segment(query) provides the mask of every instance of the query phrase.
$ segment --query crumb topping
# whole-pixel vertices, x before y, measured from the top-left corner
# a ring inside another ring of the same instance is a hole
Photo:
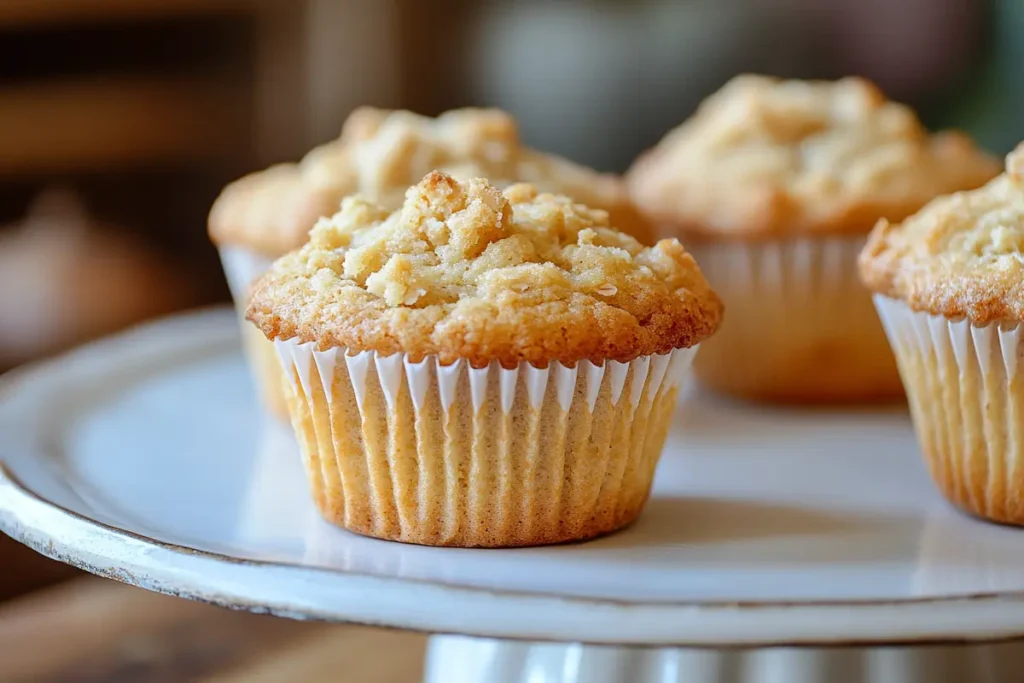
[[[1024,321],[1024,147],[1023,143],[1006,158],[1006,172],[977,190],[958,193],[936,199],[915,215],[896,225],[883,219],[874,230],[860,258],[861,275],[866,284],[874,291],[905,300],[915,309],[954,318],[965,317],[978,324],[1000,321]]]
[[[654,218],[691,232],[727,236],[774,235],[796,233],[867,233],[878,219],[902,220],[939,194],[979,187],[999,172],[998,162],[975,146],[965,135],[955,132],[929,133],[909,107],[888,100],[872,83],[855,77],[832,82],[785,80],[747,74],[734,79],[701,105],[695,115],[673,131],[636,163],[627,178],[637,205]]]
[[[496,109],[459,109],[431,118],[409,112],[362,108],[351,114],[339,139],[313,150],[298,164],[282,165],[244,178],[227,187],[213,208],[210,219],[211,234],[216,242],[248,244],[275,256],[301,245],[316,219],[336,213],[342,198],[357,193],[390,211],[401,207],[407,189],[431,171],[439,170],[463,180],[482,176],[501,189],[519,182],[529,182],[543,191],[567,195],[584,204],[610,211],[613,225],[646,241],[650,240],[650,228],[633,207],[622,181],[552,155],[542,154],[522,145],[514,118]]]
[[[623,360],[697,344],[717,328],[723,307],[691,257],[676,240],[664,240],[649,248],[609,225],[608,214],[520,183],[503,191],[482,178],[463,181],[435,171],[407,191],[402,208],[393,212],[362,197],[346,197],[338,214],[319,221],[305,246],[280,260],[257,285],[247,315],[270,339],[295,337],[356,351],[371,349],[386,354],[402,351],[418,357],[437,353],[445,363],[464,357],[478,367],[495,359],[508,367],[524,360],[542,366],[553,360],[572,363],[585,358]]]

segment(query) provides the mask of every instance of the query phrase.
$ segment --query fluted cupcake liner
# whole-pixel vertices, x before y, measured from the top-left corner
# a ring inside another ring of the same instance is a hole
[[[244,311],[249,288],[253,282],[267,271],[273,263],[273,259],[249,249],[238,247],[219,247],[218,251],[229,287],[236,306],[240,311]]]
[[[252,250],[238,247],[220,247],[218,251],[236,309],[239,315],[243,348],[262,404],[269,412],[283,419],[288,417],[286,393],[287,389],[273,345],[260,331],[244,319],[249,289],[253,282],[268,270],[274,260]]]
[[[697,347],[639,358],[629,363],[582,361],[572,368],[556,362],[543,369],[525,363],[508,370],[495,363],[475,369],[462,360],[446,367],[433,356],[414,363],[404,354],[381,356],[371,351],[350,355],[343,349],[316,350],[312,343],[276,341],[278,355],[293,386],[289,406],[317,507],[327,520],[358,533],[391,540],[430,545],[489,547],[535,545],[585,539],[618,529],[636,519],[646,501],[681,383]]]
[[[907,394],[918,440],[931,473],[943,494],[960,508],[979,516],[1000,522],[1024,525],[1024,380],[1019,367],[1023,326],[1000,324],[978,327],[965,320],[956,320],[914,311],[902,302],[876,294],[875,302],[896,355]]]
[[[695,243],[691,249],[703,272],[724,300],[728,313],[719,332],[706,342],[694,370],[704,384],[721,392],[757,399],[799,403],[872,401],[901,396],[902,391],[896,365],[868,293],[859,282],[856,263],[864,238],[831,236],[752,242]]]

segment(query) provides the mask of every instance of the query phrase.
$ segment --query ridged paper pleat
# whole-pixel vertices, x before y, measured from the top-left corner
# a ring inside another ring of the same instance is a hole
[[[978,327],[965,320],[956,321],[911,310],[906,304],[878,295],[874,299],[896,354],[906,389],[918,439],[934,479],[948,499],[972,513],[998,521],[1024,525],[1024,447],[1021,430],[1024,423],[1024,386],[1018,372],[1018,359],[1021,352],[1022,328],[1019,324]]]
[[[720,331],[706,342],[694,370],[703,383],[719,391],[760,399],[799,402],[880,400],[902,394],[897,368],[868,294],[859,282],[856,263],[864,238],[820,237],[745,243],[741,242],[693,244],[693,252],[703,271],[725,303],[727,314]]]
[[[272,265],[273,259],[248,249],[233,247],[220,247],[218,251],[226,278],[233,298],[243,309],[249,288],[254,281],[265,273]]]
[[[286,387],[272,342],[268,341],[260,331],[242,318],[248,302],[248,292],[253,282],[270,268],[273,260],[251,250],[233,247],[221,247],[218,251],[239,318],[242,334],[243,348],[263,405],[274,415],[283,418],[288,417]]]
[[[327,519],[360,533],[397,540],[435,545],[484,546],[532,545],[592,537],[618,528],[634,520],[646,500],[681,382],[697,348],[637,359],[629,363],[583,361],[572,368],[555,362],[543,369],[524,363],[508,370],[495,363],[477,369],[462,361],[446,366],[429,357],[414,363],[401,353],[383,357],[371,351],[348,355],[343,349],[320,351],[294,340],[275,342],[292,394],[291,411],[317,504]]]

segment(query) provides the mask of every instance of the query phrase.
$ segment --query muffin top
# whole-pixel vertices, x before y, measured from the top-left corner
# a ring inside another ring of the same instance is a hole
[[[912,309],[956,319],[966,318],[976,325],[1005,321],[1024,322],[1024,147],[1023,143],[1006,158],[1006,172],[979,189],[938,198],[899,225],[883,220],[877,225],[860,257],[861,277],[869,288],[890,297],[904,300]]]
[[[352,352],[373,350],[386,355],[405,351],[415,360],[436,354],[445,365],[464,357],[476,368],[495,360],[509,368],[524,360],[541,367],[554,360],[571,364],[583,359],[628,361],[640,356],[693,346],[716,331],[723,307],[691,256],[676,240],[663,240],[648,249],[632,237],[610,227],[607,212],[575,204],[569,197],[541,193],[532,185],[518,184],[501,191],[484,179],[460,180],[434,171],[407,192],[403,206],[394,213],[359,196],[346,198],[337,214],[319,221],[304,247],[279,259],[256,286],[246,315],[270,338],[316,341],[320,348],[343,347]]]
[[[998,173],[998,161],[978,149],[965,135],[955,132],[929,133],[908,107],[890,101],[870,82],[852,77],[833,82],[785,80],[749,75],[737,77],[701,104],[695,115],[673,131],[637,161],[626,177],[635,202],[653,219],[690,234],[742,239],[808,234],[866,234],[880,217],[899,221],[939,194],[978,187]]]
[[[564,194],[584,204],[609,211],[614,225],[648,243],[652,242],[650,227],[634,208],[620,179],[522,146],[514,119],[503,111],[491,109],[459,109],[431,118],[409,112],[362,108],[351,114],[339,138],[312,151],[300,163],[279,165],[245,177],[227,186],[215,203],[209,218],[210,237],[219,245],[242,245],[275,257],[305,244],[309,230],[318,218],[336,213],[343,197],[357,193],[390,211],[400,207],[407,189],[434,169],[462,179],[485,177],[500,188],[527,181],[543,191]]]

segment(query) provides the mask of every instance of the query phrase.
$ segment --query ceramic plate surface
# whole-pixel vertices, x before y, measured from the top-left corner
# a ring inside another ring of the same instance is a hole
[[[354,536],[320,521],[309,500],[294,440],[287,429],[260,414],[254,401],[231,313],[214,311],[169,319],[6,377],[0,392],[0,528],[50,556],[145,587],[238,607],[300,617],[358,621],[437,631],[521,638],[644,644],[723,644],[903,641],[1024,636],[1024,532],[978,522],[957,513],[936,494],[920,459],[908,417],[902,409],[854,412],[810,412],[752,407],[693,394],[681,404],[649,505],[638,523],[622,533],[584,544],[517,550],[459,550],[409,546]]]

